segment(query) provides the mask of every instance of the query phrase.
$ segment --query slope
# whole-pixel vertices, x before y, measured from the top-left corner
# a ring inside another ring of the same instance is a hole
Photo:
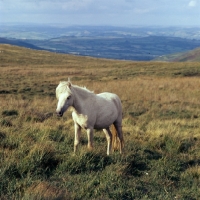
[[[161,56],[154,60],[155,61],[159,61],[176,62],[199,62],[200,60],[200,48],[196,48],[196,49],[182,53],[179,53],[167,55]]]

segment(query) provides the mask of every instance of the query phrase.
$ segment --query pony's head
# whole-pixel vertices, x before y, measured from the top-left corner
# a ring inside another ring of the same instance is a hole
[[[63,116],[64,113],[69,107],[73,105],[73,98],[71,90],[71,86],[72,86],[70,81],[63,81],[61,82],[60,82],[56,89],[56,97],[58,100],[58,102],[56,112],[58,116]]]

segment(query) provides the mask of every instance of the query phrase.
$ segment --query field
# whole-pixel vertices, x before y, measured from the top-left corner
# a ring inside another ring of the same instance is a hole
[[[57,199],[87,199],[104,200],[113,199],[117,200],[138,199],[164,199],[168,200],[175,199],[195,200],[200,199],[200,80],[200,63],[135,62],[98,59],[87,57],[79,57],[33,50],[5,45],[0,45],[0,105],[0,199],[4,200],[11,199],[29,200],[42,199],[52,200]],[[63,118],[58,118],[55,114],[56,104],[55,89],[60,80],[66,80],[69,76],[73,84],[84,86],[96,93],[107,91],[117,93],[121,99],[123,107],[123,129],[125,144],[124,151],[121,156],[118,151],[113,152],[111,156],[106,156],[106,138],[101,130],[95,131],[93,151],[87,151],[87,137],[83,130],[82,141],[77,154],[73,154],[74,129],[70,111],[64,114]]]

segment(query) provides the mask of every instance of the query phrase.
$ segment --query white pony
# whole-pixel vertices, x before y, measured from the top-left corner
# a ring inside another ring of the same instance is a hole
[[[122,107],[121,102],[119,98],[116,94],[105,92],[106,93],[95,94],[87,89],[85,88],[74,85],[73,86],[69,80],[67,81],[63,81],[57,86],[56,91],[56,95],[58,102],[56,112],[58,116],[62,116],[65,111],[71,106],[74,108],[72,113],[72,117],[74,121],[75,134],[74,147],[74,151],[75,153],[80,140],[81,128],[86,129],[87,133],[88,141],[88,148],[92,150],[93,144],[93,129],[103,129],[106,136],[107,142],[107,155],[109,155],[111,151],[113,138],[109,127],[113,124],[116,130],[117,135],[115,134],[119,141],[119,145],[120,153],[122,152],[123,141],[122,126]]]

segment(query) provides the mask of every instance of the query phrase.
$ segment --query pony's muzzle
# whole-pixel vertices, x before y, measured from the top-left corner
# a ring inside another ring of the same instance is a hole
[[[56,111],[57,116],[62,117],[63,116],[63,112],[61,111]]]

